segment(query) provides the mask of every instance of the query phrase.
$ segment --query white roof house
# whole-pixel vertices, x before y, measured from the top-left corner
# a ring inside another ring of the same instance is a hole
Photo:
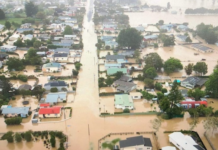
[[[6,52],[15,51],[17,48],[17,46],[4,45],[2,46],[1,47],[1,51]]]
[[[173,144],[180,150],[204,150],[204,148],[203,148],[195,142],[191,136],[185,135],[180,132],[174,132],[170,134],[169,135],[169,141]]]
[[[33,35],[32,34],[28,34],[22,39],[27,40],[32,40],[33,39]]]
[[[4,25],[0,24],[0,30],[1,32],[4,28]]]

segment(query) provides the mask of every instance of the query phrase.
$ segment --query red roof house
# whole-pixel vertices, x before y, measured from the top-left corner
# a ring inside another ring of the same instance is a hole
[[[51,105],[48,103],[42,103],[41,105],[40,103],[40,108],[43,107],[49,107]]]
[[[182,107],[187,109],[191,108],[195,108],[201,105],[203,105],[207,106],[207,101],[184,101],[180,102],[180,103]]]
[[[39,109],[39,117],[44,117],[42,118],[51,117],[60,117],[61,115],[61,108],[63,107],[56,106],[56,107],[42,108]]]

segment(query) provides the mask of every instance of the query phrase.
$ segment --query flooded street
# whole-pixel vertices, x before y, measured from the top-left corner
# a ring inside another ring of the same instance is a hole
[[[110,96],[105,98],[107,100],[103,102],[102,98],[99,97],[98,78],[98,59],[95,45],[97,42],[97,36],[94,29],[94,23],[85,14],[83,37],[84,49],[81,60],[82,66],[78,78],[75,100],[70,100],[70,103],[66,103],[65,107],[72,107],[72,118],[66,121],[54,120],[60,122],[48,122],[37,124],[32,124],[31,121],[22,124],[18,126],[6,126],[1,117],[2,122],[0,125],[0,133],[12,130],[16,132],[31,130],[35,131],[42,130],[56,130],[63,131],[68,137],[69,150],[88,150],[91,144],[94,150],[98,150],[98,140],[109,133],[124,132],[154,131],[151,126],[150,121],[157,117],[155,115],[135,116],[131,115],[127,116],[123,116],[99,117],[102,105],[108,105],[107,111],[113,111],[112,107],[114,98]],[[164,121],[158,133],[158,141],[161,147],[169,144],[167,135],[162,132],[166,131],[179,130],[181,129],[186,130],[190,129],[189,123],[190,119],[188,115],[183,118],[178,118]],[[43,143],[31,142],[29,147],[27,143],[15,144],[9,144],[5,141],[0,141],[0,145],[5,149],[16,150],[26,149],[37,150],[44,150]],[[158,49],[158,54],[165,60],[170,57],[169,53],[176,53],[175,57],[180,57],[181,60],[189,60],[189,55],[193,55],[194,51],[190,50],[182,59],[177,51],[181,52],[185,49],[176,47],[175,48],[165,49]],[[204,136],[204,131],[202,122],[203,118],[195,129],[199,134],[208,150],[210,149],[209,145]],[[139,108],[138,111],[149,111],[153,109],[149,103],[145,103],[142,101],[137,101],[135,105]],[[89,15],[93,8],[92,0],[87,3],[87,11]],[[136,81],[133,83],[138,83],[137,88],[142,90],[144,87],[144,82]],[[39,84],[47,80],[47,76],[39,76]],[[111,88],[100,89],[102,92],[113,91]],[[155,50],[151,50],[153,49],[145,50],[142,53],[145,54]],[[197,55],[195,60],[197,61],[201,59],[201,55]],[[207,54],[206,59],[208,59],[215,54]],[[107,52],[102,52],[101,57],[106,56]],[[74,99],[74,95],[69,95],[70,99]],[[13,101],[22,101],[20,97]],[[213,142],[217,148],[218,147],[218,143]],[[17,85],[21,83],[13,81]],[[137,25],[141,23],[136,20]],[[158,150],[154,146],[153,150]],[[133,75],[136,76],[137,72]],[[35,99],[31,102],[34,103]],[[105,77],[105,74],[101,75]],[[156,18],[152,16],[153,19]],[[150,23],[149,20],[146,21]],[[74,68],[69,68],[70,70]],[[155,104],[154,107],[157,107]],[[13,102],[11,102],[14,106]],[[157,111],[159,111],[158,107]]]

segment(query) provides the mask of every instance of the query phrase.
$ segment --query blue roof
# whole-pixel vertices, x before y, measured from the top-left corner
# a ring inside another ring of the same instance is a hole
[[[73,44],[69,43],[64,43],[58,42],[54,42],[51,44],[58,46],[65,46],[69,47]]]
[[[112,41],[114,37],[112,36],[101,36],[101,38],[100,39],[105,42],[108,41]]]
[[[30,107],[7,107],[9,108],[5,108],[2,110],[2,114],[6,115],[9,114],[28,114]]]
[[[114,47],[118,46],[118,43],[114,41],[105,41],[105,46],[116,46]]]
[[[158,38],[158,35],[146,35],[148,36],[144,36],[144,39],[149,40],[147,39],[152,39],[153,40]]]
[[[18,27],[17,32],[22,33],[25,31],[34,31],[34,29],[32,28],[19,28]]]
[[[177,28],[182,29],[188,29],[188,27],[184,25],[178,25]]]
[[[58,98],[63,99],[61,100],[66,100],[67,93],[66,92],[62,92],[60,93],[49,93],[46,98],[45,101],[47,103],[57,103],[58,102]]]
[[[173,24],[165,24],[167,25],[162,25],[160,28],[164,30],[170,31],[173,27]]]

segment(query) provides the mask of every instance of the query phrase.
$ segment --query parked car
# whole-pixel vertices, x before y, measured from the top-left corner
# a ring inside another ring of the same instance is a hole
[[[205,98],[200,98],[201,101],[207,101],[207,99]]]
[[[157,101],[158,99],[156,96],[152,98],[153,101]]]

